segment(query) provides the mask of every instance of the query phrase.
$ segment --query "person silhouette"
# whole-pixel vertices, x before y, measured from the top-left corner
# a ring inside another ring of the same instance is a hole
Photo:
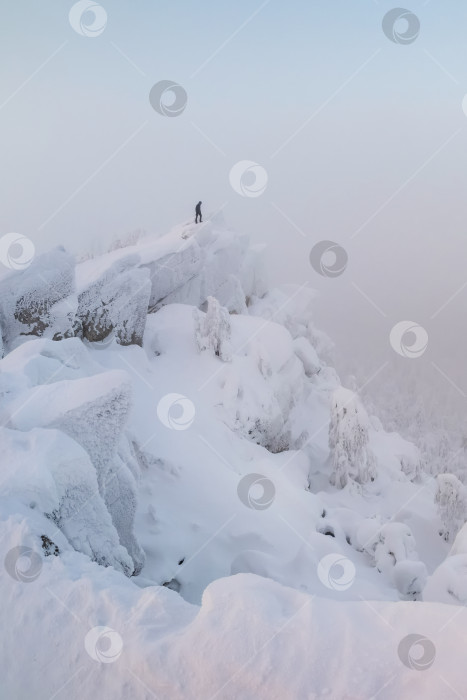
[[[199,216],[199,221],[202,222],[202,218],[201,207],[202,201],[199,201],[196,206],[195,211],[195,215],[196,215],[195,219],[195,223],[198,223],[198,218]]]

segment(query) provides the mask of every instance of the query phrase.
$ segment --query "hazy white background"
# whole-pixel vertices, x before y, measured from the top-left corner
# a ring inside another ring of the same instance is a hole
[[[111,241],[141,227],[156,234],[193,215],[194,204],[202,198],[205,212],[223,207],[228,223],[267,245],[268,267],[272,281],[298,281],[321,290],[317,320],[336,340],[343,374],[353,365],[369,377],[387,361],[425,363],[428,393],[444,392],[463,412],[465,390],[467,247],[466,161],[467,119],[461,105],[467,90],[467,6],[458,0],[413,0],[408,8],[418,15],[422,29],[416,42],[407,46],[394,44],[382,33],[381,20],[394,3],[379,0],[258,1],[102,0],[109,19],[104,33],[92,39],[77,35],[67,20],[72,2],[23,0],[4,4],[0,26],[0,158],[0,234],[15,230],[32,238],[39,252],[59,243],[77,253],[106,250]],[[395,356],[387,340],[392,325],[407,318],[425,326],[431,342],[423,358],[414,362]],[[307,262],[311,247],[324,238],[343,244],[350,256],[347,271],[337,279],[320,278]],[[262,197],[247,199],[235,194],[229,183],[229,168],[243,158],[258,162],[268,171],[269,185]],[[165,119],[153,110],[147,97],[153,84],[166,78],[179,82],[188,92],[188,105],[181,117]],[[272,157],[298,129],[296,136]]]

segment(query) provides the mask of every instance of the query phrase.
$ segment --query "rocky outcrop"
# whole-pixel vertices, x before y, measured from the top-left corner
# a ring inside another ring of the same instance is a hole
[[[148,270],[135,267],[139,261],[138,256],[133,255],[124,258],[114,263],[89,287],[79,295],[77,313],[82,337],[91,342],[101,342],[113,332],[118,343],[122,345],[136,344],[141,346],[143,338],[146,319],[151,292],[151,286]]]
[[[125,457],[132,449],[123,433],[130,406],[130,386],[125,372],[114,370],[79,379],[56,381],[50,384],[39,384],[20,393],[3,411],[3,422],[11,429],[24,432],[39,428],[48,432],[64,434],[75,444],[74,452],[81,448],[78,471],[80,476],[86,472],[86,483],[67,491],[76,474],[70,466],[70,477],[63,471],[63,486],[56,503],[43,512],[53,519],[64,534],[77,532],[74,521],[84,507],[99,509],[99,519],[106,523],[102,548],[91,547],[94,559],[100,563],[117,565],[128,575],[138,574],[144,563],[144,554],[134,535],[133,526],[137,502],[135,478]],[[79,543],[83,540],[89,545],[91,535],[82,531],[86,521],[78,520],[80,534],[68,538],[73,547],[88,554],[87,545],[82,549]],[[60,462],[54,472],[55,481],[60,478]],[[88,520],[91,524],[96,520],[91,509]],[[72,453],[72,445],[66,449]],[[64,341],[73,344],[75,340]],[[81,466],[86,461],[89,466]],[[53,356],[53,347],[49,354]],[[21,354],[21,347],[16,352]]]
[[[249,238],[229,230],[221,220],[216,219],[197,226],[190,223],[178,227],[166,236],[158,238],[148,236],[134,244],[76,264],[73,258],[61,248],[37,257],[26,270],[9,272],[0,282],[0,325],[6,352],[10,351],[31,335],[59,340],[76,336],[91,342],[100,342],[113,338],[121,345],[142,344],[147,315],[170,303],[185,303],[205,309],[208,297],[213,297],[231,313],[246,313],[246,299],[262,293],[260,280],[251,271],[253,258],[258,255],[249,245]]]
[[[198,235],[195,228],[187,227],[192,236],[177,250],[148,264],[152,287],[149,309],[152,313],[168,303],[186,303],[200,307],[207,302],[208,297],[214,297],[231,312],[241,313],[246,310],[245,296],[255,290],[243,289],[243,280],[250,286],[255,286],[255,280],[246,272],[244,264],[248,249],[248,238],[237,234],[224,227],[205,226]]]
[[[75,294],[74,258],[59,248],[37,258],[26,270],[13,272],[0,280],[0,321],[5,347],[8,352],[27,336],[46,337],[58,340],[75,335],[75,330],[77,299]]]

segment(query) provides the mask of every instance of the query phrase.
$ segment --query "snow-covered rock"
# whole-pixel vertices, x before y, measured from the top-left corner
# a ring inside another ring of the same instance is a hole
[[[164,305],[172,303],[187,303],[200,307],[207,302],[208,297],[214,297],[231,312],[246,313],[246,294],[252,295],[260,292],[262,288],[258,275],[253,275],[247,264],[256,255],[250,250],[248,237],[239,235],[228,229],[220,217],[199,226],[188,224],[177,228],[168,236],[161,239],[143,238],[136,243],[80,263],[75,268],[75,260],[61,248],[40,256],[24,271],[7,273],[0,282],[0,327],[7,352],[30,335],[59,340],[77,335],[91,342],[100,342],[112,336],[122,345],[142,344],[147,312],[155,312]]]
[[[133,560],[133,567],[126,570],[130,573],[139,573],[144,561],[144,555],[134,535],[133,524],[136,507],[136,485],[134,476],[118,453],[130,408],[131,389],[128,382],[128,375],[122,370],[114,370],[87,377],[72,379],[64,379],[50,383],[39,384],[21,391],[4,407],[2,416],[6,425],[17,430],[26,431],[37,427],[57,429],[66,434],[84,448],[94,468],[96,487],[109,512],[121,543],[127,548]],[[14,362],[14,352],[7,358],[10,365]],[[74,346],[78,341],[74,338],[71,342]],[[16,352],[24,356],[20,347]]]
[[[238,234],[227,227],[220,214],[200,225],[189,223],[176,227],[167,235],[160,238],[144,237],[135,244],[80,263],[77,267],[77,287],[80,295],[95,285],[116,266],[123,264],[125,259],[132,260],[135,268],[148,271],[151,287],[148,306],[151,313],[165,305],[173,303],[187,303],[199,307],[203,305],[209,296],[213,296],[230,311],[240,313],[246,310],[245,296],[263,293],[264,285],[257,271],[251,269],[249,262],[257,258],[257,252],[249,246],[248,236]]]
[[[467,605],[467,524],[465,524],[459,532],[447,557],[433,573],[429,578],[424,591],[424,600],[430,601],[434,601],[463,606]]]
[[[301,361],[303,365],[305,373],[307,377],[311,377],[320,372],[322,364],[317,354],[315,349],[305,337],[298,337],[294,339],[293,347],[294,345],[294,352]]]
[[[137,268],[139,261],[138,256],[130,255],[115,262],[91,285],[80,293],[77,315],[80,323],[82,336],[90,342],[102,341],[113,332],[121,345],[142,344],[147,313],[151,290],[149,270]]]
[[[174,252],[152,261],[146,265],[150,275],[151,285],[151,291],[149,303],[149,308],[152,313],[165,303],[184,301],[189,298],[200,298],[201,276],[203,265],[203,258],[200,245],[194,240],[182,246]]]
[[[0,282],[0,325],[6,350],[10,350],[30,336],[54,338],[58,340],[74,335],[74,327],[77,302],[75,292],[74,269],[74,259],[62,249],[58,248],[50,252],[37,257],[27,269],[20,271],[13,271],[2,278]]]
[[[6,467],[0,474],[0,498],[14,500],[49,519],[54,525],[53,532],[43,530],[52,541],[56,540],[57,531],[62,532],[73,549],[87,555],[94,561],[105,566],[112,566],[129,576],[134,572],[134,563],[121,543],[109,513],[99,493],[95,470],[88,455],[76,442],[60,431],[35,428],[26,432],[2,428],[1,433],[2,448],[7,459]]]
[[[234,233],[223,226],[218,227],[207,221],[199,232],[195,225],[185,227],[184,236],[187,240],[171,253],[148,263],[152,286],[149,308],[151,312],[157,311],[161,306],[172,303],[188,303],[200,307],[206,302],[209,296],[214,297],[230,311],[241,313],[246,310],[245,293],[242,287],[242,278],[244,269],[244,262],[248,249],[248,238]],[[249,280],[249,285],[257,289],[256,283]]]

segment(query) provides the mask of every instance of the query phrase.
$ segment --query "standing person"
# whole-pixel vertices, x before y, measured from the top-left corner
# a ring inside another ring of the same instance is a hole
[[[195,223],[198,223],[198,218],[199,216],[199,221],[202,222],[202,218],[201,207],[202,201],[199,201],[196,206],[195,211],[196,216],[195,219]]]

